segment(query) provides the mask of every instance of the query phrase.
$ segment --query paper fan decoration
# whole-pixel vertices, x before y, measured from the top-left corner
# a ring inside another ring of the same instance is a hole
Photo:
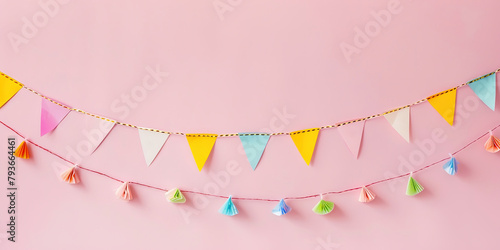
[[[361,190],[359,198],[359,202],[361,202],[366,203],[371,201],[375,199],[375,195],[370,190],[365,187],[362,187]]]
[[[489,138],[484,145],[485,150],[491,153],[495,153],[499,151],[500,151],[500,140],[493,135],[492,131],[490,131],[490,136]]]
[[[314,212],[317,214],[324,215],[330,213],[334,208],[334,203],[332,202],[323,200],[323,198],[321,195],[321,200],[316,204],[312,210]]]
[[[411,196],[413,196],[423,191],[424,188],[413,178],[411,174],[410,175],[407,187],[406,194],[406,195]]]
[[[29,159],[30,158],[29,153],[28,146],[26,142],[27,141],[23,141],[18,147],[13,154],[17,157],[25,159]]]
[[[285,203],[284,199],[281,199],[277,205],[272,211],[272,213],[278,216],[284,215],[291,211],[292,209]]]
[[[450,154],[450,160],[443,165],[443,169],[450,175],[455,175],[457,171],[457,165],[458,163],[454,157]]]
[[[186,201],[185,197],[184,196],[179,189],[175,188],[165,193],[166,198],[169,202],[176,203],[185,203]]]
[[[229,197],[224,204],[219,210],[219,213],[230,216],[233,216],[238,214],[238,211],[236,207],[233,203],[232,200],[232,196],[229,196]]]
[[[131,190],[128,182],[124,182],[116,191],[115,195],[122,199],[128,201],[132,200],[133,197],[132,196]]]
[[[68,183],[71,184],[76,184],[80,182],[79,178],[76,172],[76,168],[75,167],[71,167],[62,173],[61,174],[60,176],[63,181]]]

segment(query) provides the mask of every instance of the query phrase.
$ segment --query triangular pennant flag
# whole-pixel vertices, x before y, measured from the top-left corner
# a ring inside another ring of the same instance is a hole
[[[169,202],[176,203],[185,203],[186,201],[185,197],[184,196],[179,189],[175,188],[176,189],[169,190],[169,191],[165,193],[166,198]]]
[[[133,199],[132,193],[128,182],[124,182],[115,192],[116,196],[124,200],[129,201]]]
[[[152,163],[165,143],[169,136],[170,135],[166,133],[162,133],[143,129],[138,129],[140,139],[143,152],[147,165],[148,167]]]
[[[364,129],[365,124],[366,120],[362,120],[364,121],[355,122],[342,126],[338,126],[338,130],[345,142],[349,149],[355,157],[356,158],[358,158],[360,146],[362,141]]]
[[[17,83],[11,78],[1,73],[0,76],[0,108],[14,96],[22,87],[22,85]]]
[[[490,135],[488,139],[484,145],[485,150],[491,153],[495,153],[500,151],[500,139],[499,139],[493,135],[492,131],[489,132]]]
[[[423,191],[424,188],[410,175],[409,180],[407,186],[406,195],[411,196],[413,196]]]
[[[65,171],[60,175],[62,180],[70,184],[76,184],[80,182],[79,178],[76,172],[76,168],[75,167],[71,167]]]
[[[457,90],[458,89],[455,88],[448,90],[429,97],[427,99],[429,102],[442,117],[451,125],[453,126],[456,101],[456,94]]]
[[[254,171],[255,170],[259,162],[269,140],[270,135],[266,134],[252,133],[238,133],[239,137],[241,141],[247,157]]]
[[[272,213],[278,216],[284,215],[291,211],[292,209],[287,205],[283,199],[280,200],[280,201],[272,211]]]
[[[490,109],[494,111],[495,110],[496,90],[496,74],[494,73],[490,75],[485,77],[485,76],[480,77],[476,79],[471,83],[469,85],[471,88],[475,93]]]
[[[443,165],[443,169],[449,174],[451,175],[455,175],[457,171],[457,166],[458,162],[456,161],[455,157],[453,157],[450,153],[450,160]]]
[[[219,213],[226,215],[231,216],[237,215],[239,213],[236,207],[232,201],[232,196],[229,196],[229,197],[224,204],[219,210]]]
[[[317,214],[324,215],[330,213],[334,208],[334,203],[329,201],[326,201],[321,198],[321,200],[316,204],[312,210],[314,212]]]
[[[361,202],[366,203],[371,201],[375,199],[375,195],[370,190],[365,187],[363,187],[362,186],[361,191],[358,201]]]
[[[188,142],[199,171],[201,171],[207,159],[211,152],[217,138],[217,134],[185,134]]]
[[[383,115],[386,119],[397,132],[408,142],[410,141],[410,107],[407,107],[400,110]]]
[[[71,110],[52,102],[42,97],[41,114],[41,136],[45,135],[55,129],[58,125],[67,115]]]
[[[310,129],[292,132],[290,134],[291,137],[298,150],[305,161],[307,165],[309,165],[313,155],[317,139],[319,132],[319,128],[312,128],[314,129]]]
[[[102,120],[98,131],[102,132],[101,134],[100,132],[96,141],[92,141],[95,147],[94,148],[92,151],[92,153],[96,151],[97,149],[102,143],[106,138],[110,132],[114,127],[117,124],[114,122]]]
[[[23,141],[14,152],[14,156],[25,159],[29,159],[30,157],[27,143],[25,142],[27,141]]]

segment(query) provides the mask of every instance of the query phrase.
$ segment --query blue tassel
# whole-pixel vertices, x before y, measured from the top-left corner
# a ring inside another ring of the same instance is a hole
[[[219,210],[219,213],[230,216],[233,216],[238,214],[238,211],[236,207],[233,203],[232,200],[232,196],[229,196],[229,197],[224,204]]]
[[[457,171],[457,165],[458,163],[454,157],[450,154],[451,159],[443,165],[443,168],[447,173],[451,175],[455,175]]]
[[[285,202],[282,198],[279,203],[272,211],[272,213],[278,216],[280,216],[286,214],[292,210]]]

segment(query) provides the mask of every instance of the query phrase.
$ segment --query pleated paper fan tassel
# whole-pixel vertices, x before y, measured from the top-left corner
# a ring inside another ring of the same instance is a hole
[[[359,198],[359,202],[361,202],[366,203],[371,201],[375,199],[375,197],[374,193],[370,191],[370,190],[365,187],[362,187],[361,190]]]
[[[179,189],[175,188],[165,193],[166,198],[169,202],[176,203],[185,203],[186,201],[185,197],[184,196]]]
[[[285,203],[284,199],[281,199],[279,203],[277,205],[272,211],[272,213],[278,216],[284,215],[291,211],[292,209]]]
[[[232,196],[229,196],[229,197],[224,204],[219,210],[219,213],[230,216],[233,216],[238,214],[238,211],[236,207],[233,203],[232,200]]]
[[[132,200],[133,197],[131,191],[130,187],[128,182],[125,182],[117,189],[115,194],[120,198],[127,201]]]
[[[406,194],[406,195],[411,196],[413,196],[423,191],[424,188],[412,177],[412,174],[410,174],[410,175],[407,187]]]
[[[316,213],[317,214],[324,215],[330,213],[334,208],[334,203],[332,202],[323,200],[322,194],[321,196],[320,195],[321,199],[313,208],[312,211]]]
[[[60,175],[63,181],[68,183],[71,184],[76,184],[80,182],[79,178],[77,174],[76,169],[75,167],[71,167],[65,171]]]
[[[450,154],[450,160],[443,165],[443,169],[450,175],[455,175],[457,171],[457,165],[458,163],[454,157]]]
[[[18,147],[13,154],[17,157],[25,159],[29,159],[30,158],[29,155],[28,145],[27,145],[26,141],[23,141]]]
[[[499,151],[500,151],[500,139],[496,138],[493,134],[492,131],[489,131],[490,135],[489,139],[488,139],[484,145],[485,150],[491,153],[495,153]]]

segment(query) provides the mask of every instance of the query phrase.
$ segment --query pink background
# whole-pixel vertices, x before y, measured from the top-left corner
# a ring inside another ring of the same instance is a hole
[[[68,1],[51,8],[52,17],[44,21],[44,7],[37,1],[2,1],[0,12],[0,70],[32,88],[69,105],[130,123],[173,131],[227,133],[271,130],[277,132],[310,128],[369,115],[407,104],[500,68],[500,36],[495,35],[500,21],[499,1],[395,1],[399,11],[348,61],[339,48],[342,43],[353,44],[356,26],[363,29],[377,20],[369,13],[388,9],[389,0],[365,1],[310,1],[220,0],[233,6],[220,18],[211,1]],[[325,197],[335,202],[336,209],[327,216],[316,215],[311,210],[318,198],[287,201],[294,211],[280,218],[269,213],[276,203],[248,201],[235,201],[241,214],[228,218],[216,212],[225,200],[187,195],[189,201],[182,205],[168,203],[161,192],[132,185],[136,199],[128,203],[115,198],[114,191],[120,183],[80,170],[82,184],[72,186],[58,180],[58,159],[33,147],[31,160],[18,160],[18,214],[17,243],[7,242],[3,225],[0,233],[1,249],[369,249],[493,249],[499,246],[500,221],[498,195],[499,155],[485,153],[482,140],[458,155],[459,171],[456,176],[448,176],[438,165],[414,176],[426,189],[416,197],[405,196],[406,178],[373,186],[378,199],[370,204],[358,203],[358,191]],[[137,181],[167,188],[209,190],[221,195],[278,198],[346,189],[404,173],[441,159],[500,123],[499,111],[492,112],[466,87],[458,90],[456,124],[451,128],[427,102],[417,106],[411,112],[412,143],[407,144],[382,117],[367,121],[359,160],[354,159],[335,129],[321,131],[311,166],[306,166],[289,136],[272,137],[256,171],[252,171],[237,138],[219,138],[203,171],[198,172],[185,137],[171,136],[151,167],[145,167],[137,130],[117,126],[93,155],[81,157],[82,166],[102,171],[120,179]],[[86,139],[84,132],[97,128],[97,120],[72,112],[52,134],[39,138],[40,98],[22,89],[0,112],[0,119],[16,128],[31,139],[65,156]],[[125,105],[121,96],[135,94],[147,74],[147,66],[169,73],[146,97],[133,100],[134,108]],[[34,19],[40,27],[21,44],[14,47],[8,38],[15,34],[22,37],[23,18]],[[7,200],[4,194],[0,199],[0,224],[7,224]],[[6,187],[6,161],[1,160],[0,187]],[[4,156],[10,130],[0,127]],[[442,132],[444,140],[432,141],[431,134]],[[284,110],[295,117],[283,119],[278,114]],[[227,165],[237,169],[236,175],[228,175]]]

